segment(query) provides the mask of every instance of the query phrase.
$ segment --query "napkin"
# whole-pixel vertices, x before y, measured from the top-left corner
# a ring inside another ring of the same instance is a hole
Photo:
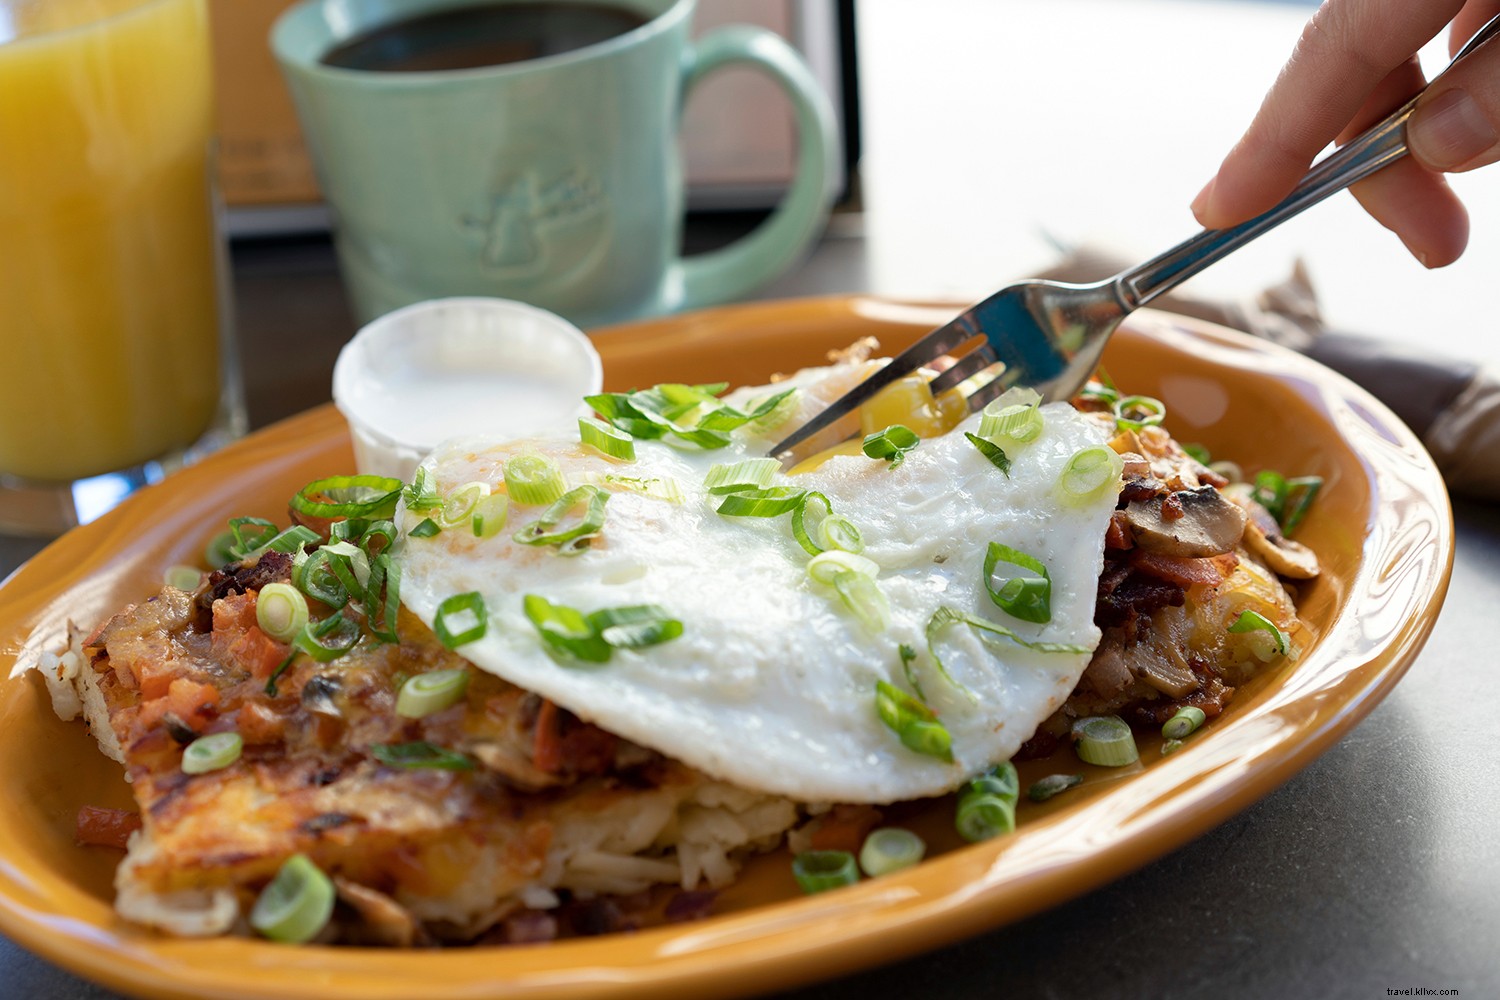
[[[1176,292],[1154,299],[1152,307],[1237,329],[1299,351],[1355,381],[1387,406],[1422,439],[1453,495],[1483,500],[1500,500],[1500,374],[1467,360],[1446,357],[1368,336],[1328,329],[1320,312],[1313,284],[1305,266],[1298,260],[1285,281],[1242,299],[1207,300]],[[1129,266],[1129,262],[1096,250],[1080,247],[1037,276],[1053,280],[1085,282],[1106,279]]]

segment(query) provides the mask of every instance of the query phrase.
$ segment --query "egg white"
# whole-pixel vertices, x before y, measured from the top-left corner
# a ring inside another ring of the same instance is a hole
[[[977,429],[977,416],[947,435],[922,442],[897,469],[863,456],[843,456],[781,483],[819,491],[860,528],[891,610],[891,626],[873,634],[844,607],[834,590],[807,577],[808,554],[794,540],[787,515],[772,519],[723,517],[701,483],[711,465],[763,454],[767,439],[739,431],[731,448],[708,452],[684,450],[662,442],[637,441],[635,462],[616,462],[579,443],[576,433],[510,442],[457,441],[442,446],[423,464],[443,491],[477,479],[499,486],[505,459],[526,451],[550,455],[571,479],[588,472],[676,479],[686,495],[680,505],[629,492],[611,492],[602,533],[584,553],[571,556],[515,542],[511,536],[542,509],[512,504],[506,530],[485,540],[459,529],[403,543],[401,600],[429,625],[445,597],[474,590],[482,595],[490,618],[487,633],[458,651],[474,664],[556,702],[587,721],[741,787],[803,800],[881,803],[944,793],[989,764],[1008,759],[1074,688],[1101,636],[1092,617],[1113,494],[1075,503],[1062,498],[1057,480],[1071,455],[1107,440],[1107,430],[1063,403],[1046,406],[1041,438],[1015,453],[1008,477],[983,457],[961,432]],[[657,603],[685,626],[681,637],[652,648],[615,651],[606,664],[581,666],[555,660],[521,608],[528,593],[583,611]],[[981,572],[990,541],[998,541],[1042,560],[1052,578],[1051,622],[1039,626],[1012,619],[990,600]],[[910,691],[898,651],[904,643],[920,653],[913,667],[924,695],[952,736],[952,764],[905,748],[875,712],[876,680]],[[934,668],[923,631],[935,611],[944,604],[1003,625],[1027,638],[1074,645],[1089,652],[1043,654],[1002,639],[983,641],[967,626],[951,626],[940,639],[943,662],[962,689],[945,681]],[[849,379],[848,365],[800,376],[806,395]],[[742,400],[780,388],[738,391]],[[403,511],[405,529],[420,518]]]

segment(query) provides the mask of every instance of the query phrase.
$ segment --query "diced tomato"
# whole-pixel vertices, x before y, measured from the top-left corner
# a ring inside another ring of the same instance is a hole
[[[838,804],[822,816],[816,829],[812,831],[810,841],[813,850],[841,850],[856,854],[860,851],[866,837],[882,820],[881,813],[873,807],[866,805]]]
[[[256,609],[258,591],[248,591],[241,594],[234,594],[214,601],[213,606],[212,642],[215,653],[220,652],[235,641],[240,634],[252,628],[258,628]]]
[[[126,849],[129,835],[142,827],[140,814],[130,811],[85,805],[80,808],[76,817],[75,838],[77,845],[90,845]]]
[[[258,699],[247,699],[239,710],[236,728],[246,745],[263,746],[279,743],[284,739],[287,719],[270,705]]]
[[[202,732],[208,722],[216,716],[220,697],[218,690],[211,685],[198,682],[188,678],[180,677],[171,680],[164,694],[149,701],[142,701],[135,721],[142,732],[158,725],[166,714],[170,712],[182,723],[196,732]]]
[[[266,680],[284,662],[290,650],[290,646],[273,639],[257,627],[252,627],[235,640],[226,651],[226,655],[230,660],[249,672],[257,680]]]

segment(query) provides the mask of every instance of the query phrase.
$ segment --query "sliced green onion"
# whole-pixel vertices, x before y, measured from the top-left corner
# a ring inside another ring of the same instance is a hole
[[[244,536],[243,541],[238,541],[231,549],[231,555],[238,560],[253,559],[268,551],[277,551],[289,554],[299,553],[308,544],[319,542],[321,537],[311,529],[303,525],[296,525],[277,533],[273,524],[260,519],[244,518],[231,521],[232,526],[238,521],[257,522],[270,528]]]
[[[463,700],[468,684],[469,674],[466,668],[450,668],[417,674],[411,677],[402,685],[398,694],[395,709],[397,715],[413,719],[423,718],[453,706]]]
[[[1019,796],[1019,778],[1014,765],[1007,761],[997,765],[969,782],[960,794],[955,813],[955,829],[966,841],[977,842],[1008,834],[1015,830],[1015,811]]]
[[[759,517],[776,517],[797,509],[804,503],[806,491],[790,487],[778,486],[761,489],[748,490],[726,495],[717,509],[718,514],[728,516]]]
[[[903,745],[917,753],[952,762],[951,736],[930,708],[912,696],[885,681],[877,680],[875,700],[877,714],[881,721],[897,735]]]
[[[203,555],[205,564],[213,569],[218,569],[224,566],[237,561],[236,557],[230,551],[236,540],[234,532],[226,530],[214,536],[205,547]]]
[[[440,506],[442,501],[436,490],[435,484],[431,481],[428,470],[424,467],[417,467],[412,482],[404,489],[402,496],[405,508],[409,511],[419,513],[430,511]]]
[[[634,461],[636,457],[634,439],[628,434],[596,418],[586,416],[577,418],[581,443],[593,448],[611,458],[628,461]]]
[[[979,429],[979,437],[987,439],[1004,438],[1017,444],[1029,443],[1039,436],[1044,426],[1044,419],[1040,409],[1042,398],[1035,390],[1025,387],[1012,387],[984,408]]]
[[[814,539],[806,528],[807,503],[816,501],[824,506],[824,520],[833,515],[832,503],[824,494],[814,491],[808,491],[803,493],[798,502],[792,509],[791,516],[792,531],[794,538],[809,555],[816,556],[824,550],[824,546]]]
[[[367,625],[372,633],[383,642],[399,643],[400,638],[396,631],[399,614],[400,566],[392,560],[390,554],[383,552],[376,558],[372,567],[371,581],[364,598]]]
[[[1160,425],[1165,417],[1166,407],[1160,400],[1153,397],[1135,395],[1121,398],[1113,403],[1112,410],[1115,417],[1117,428],[1124,430],[1140,430],[1148,426]]]
[[[758,430],[765,431],[773,429],[786,422],[797,409],[797,390],[794,388],[755,402],[752,406],[751,423]]]
[[[1164,738],[1171,739],[1182,739],[1197,730],[1204,723],[1206,716],[1202,709],[1192,706],[1183,706],[1163,725],[1161,731]]]
[[[925,702],[925,696],[914,667],[917,654],[914,648],[904,643],[898,646],[898,655],[901,660],[904,676],[908,683],[916,693],[917,697]]]
[[[257,594],[256,609],[257,623],[263,632],[281,642],[291,642],[309,621],[309,610],[306,598],[301,591],[289,583],[273,582],[264,586]]]
[[[738,492],[747,489],[763,489],[771,485],[775,477],[781,470],[781,463],[773,458],[755,458],[733,463],[721,463],[713,465],[705,477],[704,487],[712,496]]]
[[[539,595],[529,594],[523,598],[523,610],[538,632],[551,655],[564,662],[575,661],[602,663],[610,659],[613,649],[581,611],[562,605],[554,605]]]
[[[450,650],[482,638],[487,632],[487,610],[482,596],[477,590],[450,596],[440,603],[434,616],[433,631],[442,644]]]
[[[372,744],[369,749],[376,760],[385,765],[410,769],[474,770],[474,762],[463,754],[445,749],[424,741],[414,741],[400,744]]]
[[[1100,402],[1111,407],[1120,398],[1119,393],[1106,374],[1101,370],[1095,378],[1088,381],[1078,395],[1080,399]]]
[[[230,561],[242,561],[248,553],[258,548],[277,534],[277,527],[274,522],[259,517],[237,517],[229,520],[229,531],[232,540],[228,548]]]
[[[1028,788],[1028,798],[1034,802],[1041,802],[1046,801],[1059,794],[1083,783],[1083,776],[1075,774],[1052,774],[1039,779]]]
[[[328,569],[335,575],[344,591],[352,598],[363,599],[370,579],[371,565],[368,555],[361,549],[346,540],[323,545],[318,551],[328,555]]]
[[[328,662],[352,650],[359,640],[361,632],[358,622],[344,617],[341,610],[318,622],[309,622],[293,640],[293,645],[319,662]]]
[[[1163,742],[1161,746],[1161,754],[1164,756],[1169,755],[1178,751],[1185,745],[1183,740],[1179,739],[1168,739]]]
[[[372,475],[330,477],[314,481],[305,486],[290,502],[292,509],[306,516],[321,518],[354,517],[391,518],[404,487],[400,480]]]
[[[472,530],[475,537],[485,538],[492,537],[500,532],[507,522],[509,499],[505,494],[493,493],[480,499],[475,503],[471,519]]]
[[[1138,760],[1138,750],[1130,726],[1117,716],[1092,716],[1075,721],[1072,727],[1072,733],[1076,740],[1075,748],[1079,757],[1087,763],[1103,766],[1116,767],[1128,765]]]
[[[1252,610],[1244,610],[1226,630],[1231,633],[1248,633],[1257,638],[1264,636],[1263,644],[1256,649],[1257,656],[1263,661],[1268,661],[1276,655],[1287,656],[1290,650],[1290,643],[1286,634],[1266,617]]]
[[[1233,461],[1221,460],[1208,465],[1209,470],[1221,476],[1233,484],[1244,483],[1244,478],[1243,468]]]
[[[435,536],[441,532],[440,526],[431,518],[424,518],[408,532],[409,537],[426,539]]]
[[[515,503],[529,505],[541,505],[554,503],[565,492],[565,481],[558,463],[549,457],[534,452],[512,458],[504,464],[504,480],[508,494]]]
[[[256,900],[249,915],[249,925],[266,938],[283,943],[300,944],[312,940],[322,931],[332,916],[337,894],[332,880],[304,855],[299,853],[289,857]]]
[[[849,851],[833,850],[817,850],[796,854],[791,865],[794,877],[805,893],[812,894],[856,883],[859,877],[858,870],[854,856]]]
[[[1032,556],[997,542],[990,542],[983,567],[984,584],[993,602],[1012,617],[1032,623],[1046,623],[1050,621],[1050,577],[1045,566]],[[1017,575],[1006,580],[997,591],[994,586],[993,574],[1001,562],[1017,566],[1036,575]]]
[[[603,609],[587,615],[587,622],[608,645],[614,648],[644,648],[666,642],[681,636],[684,630],[682,622],[673,618],[659,605],[650,604]]]
[[[183,565],[175,565],[168,568],[164,574],[163,581],[166,586],[187,592],[193,592],[202,584],[204,577],[203,572],[195,566]]]
[[[243,739],[238,732],[221,732],[196,738],[184,748],[180,769],[185,773],[195,775],[220,770],[233,764],[240,758],[243,748]]]
[[[861,868],[869,877],[876,877],[913,866],[921,861],[927,847],[920,836],[906,829],[893,827],[884,827],[871,831],[861,848],[859,862]]]
[[[477,506],[484,498],[490,496],[492,491],[488,483],[480,481],[473,481],[455,488],[445,495],[436,513],[436,521],[441,528],[450,529],[459,527],[470,522]]]
[[[688,445],[704,449],[722,448],[730,442],[729,432],[753,421],[772,420],[778,409],[795,390],[787,390],[763,400],[748,414],[720,402],[716,397],[728,386],[724,383],[708,385],[665,384],[630,393],[609,393],[586,397],[585,401],[613,427],[638,439],[666,439],[668,443]]]
[[[905,425],[895,424],[865,437],[862,443],[862,451],[868,457],[879,460],[889,460],[888,469],[893,470],[902,464],[907,453],[916,448],[920,442],[918,435]]]
[[[989,633],[1009,640],[1026,648],[1045,653],[1066,653],[1081,654],[1091,652],[1086,646],[1062,643],[1024,640],[1009,628],[964,612],[950,606],[941,606],[929,620],[925,630],[928,651],[940,675],[952,686],[974,700],[976,696],[950,674],[937,651],[938,640],[943,632],[949,627],[956,624],[965,624],[980,633]]]
[[[832,585],[835,576],[842,572],[851,571],[870,577],[876,577],[880,570],[879,565],[872,560],[856,554],[839,550],[834,550],[821,553],[807,563],[807,572],[810,578],[819,583]]]
[[[600,474],[592,472],[579,473],[575,480],[578,485],[590,485],[607,489],[617,492],[631,492],[654,499],[681,504],[685,499],[685,495],[679,482],[672,478],[630,477],[611,474]]]
[[[963,435],[993,465],[1008,476],[1012,462],[1002,448],[990,441],[966,431]]]
[[[351,596],[332,568],[333,556],[326,548],[320,548],[299,563],[294,563],[293,582],[307,596],[331,607],[340,608],[346,604]]]
[[[1060,477],[1060,488],[1067,499],[1085,501],[1104,494],[1114,495],[1118,493],[1124,466],[1123,460],[1114,450],[1106,446],[1093,446],[1079,451],[1070,458]]]
[[[1206,446],[1196,443],[1182,444],[1183,451],[1196,462],[1205,467],[1209,467],[1212,461],[1211,453]]]
[[[888,600],[872,577],[861,572],[846,570],[833,575],[831,582],[846,608],[851,611],[866,629],[874,634],[884,631],[890,625],[890,609]]]
[[[280,678],[291,666],[300,651],[294,642],[291,650],[278,666],[272,671],[264,687],[265,694],[269,697],[274,698],[278,697],[278,682]]]
[[[817,540],[825,550],[836,550],[856,554],[862,552],[865,547],[861,532],[855,524],[847,518],[830,511],[819,523],[815,532]]]
[[[555,546],[561,555],[574,555],[587,548],[604,524],[608,494],[594,486],[582,485],[562,494],[533,521],[513,535],[514,540],[523,544]],[[578,506],[587,504],[582,516],[570,527],[559,530],[552,530]]]

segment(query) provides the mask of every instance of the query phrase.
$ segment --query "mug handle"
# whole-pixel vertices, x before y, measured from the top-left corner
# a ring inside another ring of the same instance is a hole
[[[753,231],[719,250],[673,260],[668,266],[660,301],[661,312],[690,309],[736,299],[778,275],[791,265],[819,234],[826,222],[838,181],[835,162],[838,141],[831,104],[800,55],[782,37],[766,29],[747,26],[729,26],[711,32],[693,45],[686,57],[683,79],[683,106],[692,87],[717,68],[736,63],[747,64],[768,73],[790,97],[796,113],[798,138],[797,171],[789,190],[773,213]]]

